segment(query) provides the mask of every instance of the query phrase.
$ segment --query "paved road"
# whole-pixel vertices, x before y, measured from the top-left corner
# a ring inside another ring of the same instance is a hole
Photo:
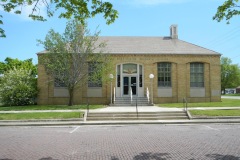
[[[240,160],[240,124],[227,124],[223,125],[219,124],[199,124],[197,125],[153,125],[99,126],[87,126],[65,127],[0,127],[0,160],[58,160],[125,160],[165,160],[169,159],[180,160]]]

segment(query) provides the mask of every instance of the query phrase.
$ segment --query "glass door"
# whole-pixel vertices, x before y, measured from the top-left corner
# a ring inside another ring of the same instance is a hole
[[[134,95],[136,95],[137,91],[137,80],[136,82],[137,78],[135,77],[131,77],[131,82],[130,82],[132,89],[133,96]]]
[[[123,95],[128,95],[129,89],[129,77],[123,77]]]
[[[135,76],[126,76],[124,77],[123,78],[123,95],[130,95],[130,87],[131,87],[133,95],[136,95],[137,93],[137,77]]]

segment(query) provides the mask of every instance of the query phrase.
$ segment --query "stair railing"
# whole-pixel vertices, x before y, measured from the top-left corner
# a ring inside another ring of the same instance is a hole
[[[89,113],[89,98],[87,96],[87,113]]]
[[[87,109],[83,115],[84,119],[84,121],[87,121],[87,119],[89,111],[89,98],[87,96],[87,100],[86,105]]]
[[[138,100],[137,102],[138,98],[137,96],[136,98],[136,107],[137,119],[138,117]]]
[[[133,96],[132,98],[133,93],[132,92],[132,88],[130,86],[130,100],[132,105],[132,100]]]
[[[114,86],[114,90],[113,95],[114,93],[113,98],[113,104],[115,104],[116,92],[116,91]]]
[[[184,96],[183,101],[183,106],[185,111],[188,111],[188,103],[186,98]]]
[[[148,102],[149,103],[150,102],[149,99],[150,99],[149,95],[149,91],[148,86],[146,90],[146,94]]]

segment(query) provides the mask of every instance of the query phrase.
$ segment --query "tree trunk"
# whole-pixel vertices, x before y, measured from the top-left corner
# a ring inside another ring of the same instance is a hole
[[[224,87],[222,90],[223,91],[223,95],[227,94],[226,93],[226,91]]]
[[[68,106],[72,106],[73,104],[74,88],[70,88],[68,89],[69,91],[69,101]]]

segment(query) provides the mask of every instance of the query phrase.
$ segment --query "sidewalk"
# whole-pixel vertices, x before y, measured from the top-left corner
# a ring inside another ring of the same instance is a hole
[[[185,109],[181,108],[172,108],[152,106],[138,106],[137,109],[136,108],[135,106],[131,106],[117,107],[111,107],[110,105],[110,107],[88,110],[91,112],[136,112],[136,110],[139,112],[158,112],[178,111],[182,111]],[[25,111],[0,111],[0,113],[31,113],[48,112],[84,112],[87,110],[27,110]],[[189,110],[221,110],[236,109],[240,109],[240,105],[239,107],[193,107],[187,109]]]
[[[146,120],[142,121],[138,120],[130,121],[84,121],[84,118],[74,119],[67,119],[61,120],[63,119],[45,120],[7,120],[9,121],[0,120],[0,126],[48,126],[71,125],[114,125],[141,124],[188,124],[211,123],[240,123],[240,117],[232,117],[226,118],[228,117],[221,117],[217,118],[217,117],[213,119],[202,119],[180,120]],[[167,108],[152,106],[140,106],[137,108],[138,112],[159,112],[178,111],[182,111],[185,109],[181,108]],[[136,107],[132,106],[128,106],[124,107],[109,107],[98,109],[88,111],[90,112],[136,112]],[[26,113],[47,112],[75,112],[77,111],[86,112],[86,110],[34,110],[32,111],[0,111],[0,113]],[[196,107],[194,108],[189,108],[189,110],[198,110],[227,109],[240,109],[240,107]]]
[[[221,98],[232,99],[239,99],[240,101],[240,96],[221,96]]]

